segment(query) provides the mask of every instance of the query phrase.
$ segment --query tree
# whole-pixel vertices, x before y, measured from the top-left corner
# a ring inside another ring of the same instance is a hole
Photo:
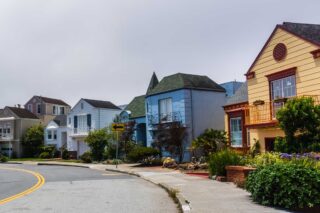
[[[39,124],[40,125],[35,125],[29,128],[24,135],[22,139],[23,150],[25,158],[26,157],[35,157],[39,155],[41,151],[41,148],[44,144],[44,130],[43,126]]]
[[[227,142],[226,133],[225,131],[216,130],[212,129],[206,129],[204,132],[195,139],[192,142],[192,149],[195,150],[199,150],[203,153],[205,157],[208,157],[210,154],[215,152],[223,147],[224,147]]]
[[[155,138],[153,144],[153,146],[159,149],[161,154],[162,149],[163,150],[168,152],[174,157],[178,157],[180,163],[181,162],[182,162],[184,155],[184,151],[185,147],[184,140],[186,136],[186,127],[185,127],[179,122],[174,122],[169,124],[163,123],[158,125],[157,130],[155,134]]]
[[[90,148],[92,155],[93,160],[99,161],[103,160],[103,156],[105,149],[106,145],[107,146],[110,136],[111,135],[107,133],[107,129],[99,129],[101,130],[96,130],[89,132],[89,135],[85,138],[85,142],[87,143]]]
[[[320,106],[314,104],[314,100],[310,97],[301,97],[288,100],[283,108],[282,108],[277,112],[276,116],[279,122],[280,128],[284,131],[285,135],[285,142],[288,143],[288,147],[290,152],[300,152],[305,147],[319,141],[320,119]]]

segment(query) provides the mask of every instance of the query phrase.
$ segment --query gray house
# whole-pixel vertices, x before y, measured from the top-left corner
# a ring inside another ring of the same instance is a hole
[[[21,157],[22,152],[22,148],[21,144],[22,138],[27,129],[34,125],[41,123],[40,119],[34,114],[27,110],[22,108],[12,107],[6,107],[2,110],[0,110],[0,149],[1,153],[11,157],[13,155],[18,156],[16,157]]]

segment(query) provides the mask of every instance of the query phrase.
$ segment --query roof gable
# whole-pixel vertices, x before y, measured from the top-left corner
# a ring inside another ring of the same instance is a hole
[[[157,77],[154,71],[151,79],[147,90],[147,94],[157,86],[159,82]]]
[[[130,117],[131,118],[144,117],[146,112],[145,111],[145,95],[141,95],[143,96],[138,96],[133,99],[128,105],[125,109],[125,111],[129,111],[131,112]]]
[[[82,99],[92,106],[98,108],[102,108],[111,109],[122,110],[117,106],[112,103],[113,102],[107,101],[95,100],[89,99]]]
[[[8,109],[15,115],[19,118],[35,119],[39,119],[36,115],[26,109],[22,108],[12,107],[6,107],[6,109]]]
[[[205,90],[219,92],[225,92],[225,89],[221,86],[206,76],[194,75],[190,74],[178,73],[176,74],[164,77],[157,85],[156,87],[147,93],[148,96],[162,93],[176,90],[181,89],[190,89]]]
[[[274,36],[278,29],[281,29],[297,37],[315,45],[320,47],[320,25],[310,24],[293,23],[287,22],[285,22],[281,25],[277,25],[269,37],[257,56],[245,75],[249,75],[255,65],[264,52],[264,51]]]
[[[50,98],[48,97],[38,96],[34,96],[26,103],[28,103],[33,99],[35,98],[36,99],[45,103],[56,104],[56,105],[69,106],[67,103],[59,99]]]

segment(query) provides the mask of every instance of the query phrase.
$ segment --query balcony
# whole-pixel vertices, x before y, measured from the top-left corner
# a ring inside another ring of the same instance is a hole
[[[13,138],[13,133],[5,134],[3,132],[1,136],[0,134],[0,141],[8,141],[13,140],[14,136]]]
[[[252,125],[273,125],[277,122],[276,117],[276,112],[283,107],[288,98],[286,99],[279,99],[275,101],[269,102],[258,101],[253,105],[249,105],[244,108],[245,114],[245,125],[249,126]],[[309,95],[307,96],[296,96],[299,97],[311,97],[317,105],[320,104],[320,97],[318,96],[313,96]]]
[[[149,125],[156,125],[166,123],[181,122],[182,120],[182,118],[180,112],[173,112],[169,113],[163,114],[157,113],[158,114],[147,115]]]
[[[70,134],[70,136],[75,137],[84,137],[88,136],[89,132],[95,129],[91,128],[92,127],[86,127],[84,128],[72,128]]]

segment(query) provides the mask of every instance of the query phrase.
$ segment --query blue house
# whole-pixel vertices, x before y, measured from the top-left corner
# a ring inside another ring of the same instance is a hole
[[[179,73],[165,77],[159,82],[155,73],[153,73],[145,99],[146,103],[147,146],[152,146],[152,144],[159,133],[159,127],[164,124],[168,125],[178,123],[185,127],[186,127],[186,136],[184,139],[184,160],[186,161],[190,160],[191,156],[188,148],[190,147],[192,140],[204,132],[205,129],[210,128],[221,130],[224,130],[224,112],[222,107],[225,103],[226,99],[226,90],[221,86],[206,76],[195,75]],[[165,155],[168,153],[162,153]]]
[[[145,95],[141,95],[134,98],[124,109],[120,114],[121,123],[122,122],[126,123],[130,122],[134,122],[134,131],[133,140],[137,142],[137,143],[141,145],[146,146],[146,122],[145,101]]]

